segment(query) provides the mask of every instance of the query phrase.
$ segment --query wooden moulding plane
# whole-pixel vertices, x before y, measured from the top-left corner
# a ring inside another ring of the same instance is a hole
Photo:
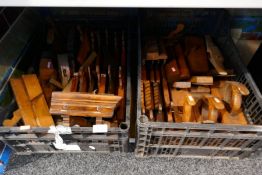
[[[52,117],[49,112],[47,104],[38,80],[36,76],[37,75],[31,74],[29,75],[23,75],[22,78],[14,78],[10,79],[11,86],[13,91],[19,108],[18,110],[14,112],[13,117],[12,119],[6,119],[3,123],[4,126],[15,126],[20,119],[22,119],[24,124],[26,125],[30,125],[32,127],[39,126],[44,127],[48,127],[55,124],[54,123]]]
[[[114,114],[115,109],[119,106],[120,102],[122,99],[122,97],[113,95],[109,95],[93,94],[77,92],[52,92],[52,97],[50,111],[51,114],[60,115],[67,117],[70,116],[94,117],[101,119],[104,118],[112,118]]]

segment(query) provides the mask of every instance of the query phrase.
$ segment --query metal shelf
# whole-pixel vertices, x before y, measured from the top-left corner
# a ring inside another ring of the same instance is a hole
[[[262,8],[262,0],[148,0],[144,1],[138,0],[0,0],[0,6],[16,6],[39,7],[153,7],[174,8]]]

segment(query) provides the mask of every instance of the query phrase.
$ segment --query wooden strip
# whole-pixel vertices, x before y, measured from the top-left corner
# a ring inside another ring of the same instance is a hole
[[[10,119],[5,119],[3,122],[3,126],[7,126],[11,127],[16,125],[19,121],[20,120],[22,119],[22,116],[19,110],[20,109],[16,110],[17,111],[13,112],[13,117]]]
[[[173,60],[166,64],[165,67],[165,72],[166,78],[169,84],[170,83],[174,83],[174,82],[179,80],[180,78],[180,74],[179,69],[177,65],[177,63],[175,59],[173,59]]]
[[[100,94],[101,94],[105,93],[106,87],[106,74],[101,74],[100,77],[99,88],[98,86],[99,89],[98,90]]]
[[[65,87],[68,83],[70,79],[70,69],[69,65],[68,58],[67,54],[60,54],[62,55],[58,55],[57,58],[59,67],[59,71],[62,84],[63,87]]]
[[[144,89],[144,85],[142,80],[141,82],[141,111],[142,115],[145,115],[145,100],[144,97],[145,99]]]
[[[32,103],[33,110],[35,115],[37,124],[42,127],[48,127],[55,124],[54,123],[52,117],[49,112],[49,110],[45,99],[43,93],[36,75],[32,74],[33,75],[23,75],[22,78],[24,82],[27,92]]]
[[[191,88],[191,82],[174,82],[173,85],[174,88],[186,89]]]
[[[197,86],[195,87],[191,87],[190,92],[193,93],[210,93],[210,91],[211,91],[209,87],[203,86]]]
[[[37,125],[34,113],[33,112],[32,106],[28,96],[27,95],[22,79],[12,79],[14,78],[10,79],[11,86],[15,96],[17,104],[18,104],[22,117],[23,120],[25,125],[29,125],[33,127]]]
[[[190,74],[189,69],[186,62],[184,53],[180,44],[177,44],[174,49],[175,51],[175,53],[177,57],[178,64],[180,75],[180,79],[182,80],[186,80],[190,78]]]
[[[83,69],[91,65],[97,56],[96,52],[94,51],[91,52],[91,53],[85,61],[80,68],[81,69]]]
[[[26,91],[28,95],[30,101],[37,97],[43,93],[37,77],[35,74],[30,74],[26,75],[22,75],[22,77]]]
[[[146,110],[153,110],[153,105],[152,101],[153,101],[152,97],[151,93],[152,95],[151,90],[150,83],[151,82],[147,81],[142,82],[144,83],[145,97],[145,104]]]
[[[193,76],[191,79],[191,83],[193,84],[200,85],[213,85],[213,77],[211,76]]]
[[[86,93],[76,92],[69,92],[71,93],[65,92],[53,92],[52,94],[52,98],[66,98],[84,100],[91,100],[100,101],[98,100],[105,101],[120,101],[122,97],[113,95],[109,95],[95,94]]]
[[[62,84],[53,78],[52,77],[49,81],[49,83],[50,83],[61,89],[63,89],[63,88]]]
[[[216,45],[215,47],[215,45],[212,41],[211,37],[209,36],[205,36],[206,41],[207,51],[209,54],[209,60],[214,67],[218,73],[218,74],[222,75],[226,75],[228,74],[223,65],[224,58],[223,57],[220,51]]]
[[[50,113],[49,114],[49,110],[43,94],[37,98],[32,101],[32,104],[33,110],[35,114],[36,118],[36,122],[37,122],[39,126],[44,127],[48,127],[52,125],[55,125],[52,117]]]

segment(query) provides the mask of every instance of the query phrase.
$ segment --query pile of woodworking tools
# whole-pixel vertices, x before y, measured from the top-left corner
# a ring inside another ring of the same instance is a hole
[[[6,119],[2,125],[6,126],[25,125],[46,127],[51,125],[78,126],[84,127],[91,126],[95,124],[106,124],[110,127],[118,127],[120,123],[125,121],[126,87],[126,31],[117,29],[91,29],[84,25],[72,25],[65,29],[61,24],[57,25],[52,21],[48,21],[48,26],[44,49],[39,60],[39,69],[33,74],[24,75],[20,78],[11,78],[10,83],[16,99],[19,109],[15,111],[11,119]]]
[[[188,122],[209,123],[240,124],[244,125],[248,124],[245,116],[242,110],[242,96],[246,96],[250,93],[245,85],[231,80],[234,76],[233,71],[224,67],[224,58],[220,50],[213,41],[210,36],[183,35],[178,38],[175,36],[184,29],[181,24],[176,30],[172,32],[166,37],[158,38],[150,37],[145,39],[144,44],[141,74],[141,107],[142,105],[141,113],[148,116],[150,121],[165,122]]]

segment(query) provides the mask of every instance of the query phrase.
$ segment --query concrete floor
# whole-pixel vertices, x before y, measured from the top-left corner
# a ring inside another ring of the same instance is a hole
[[[262,174],[262,156],[257,154],[250,158],[241,160],[217,160],[201,159],[179,158],[144,158],[146,159],[136,158],[132,153],[124,154],[115,153],[111,154],[101,154],[89,153],[81,154],[75,153],[73,154],[46,154],[26,156],[19,156],[13,155],[6,172],[7,175],[44,175],[42,174],[73,175],[91,174],[98,175],[132,175],[136,174],[143,175],[149,175],[153,174],[157,175],[192,174],[211,175],[215,174],[224,175],[257,175]]]

